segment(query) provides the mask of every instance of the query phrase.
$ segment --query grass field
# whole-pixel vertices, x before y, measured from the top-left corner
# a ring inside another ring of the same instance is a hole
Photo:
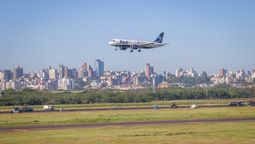
[[[223,123],[195,123],[173,124],[167,124],[140,126],[110,126],[94,128],[78,128],[60,129],[42,130],[44,129],[30,130],[0,131],[0,144],[12,144],[16,143],[23,144],[60,144],[81,144],[85,143],[92,144],[124,144],[137,143],[146,144],[150,143],[157,144],[179,144],[183,143],[204,144],[224,143],[229,144],[237,143],[244,144],[251,144],[255,143],[255,122],[227,122]],[[202,119],[235,118],[255,118],[255,107],[248,107],[232,107],[210,108],[203,108],[191,109],[187,108],[173,109],[159,109],[155,110],[151,109],[141,110],[118,110],[96,111],[59,112],[34,113],[0,114],[0,127],[41,125],[76,124],[89,124],[113,122],[142,121],[167,120],[179,120]],[[206,101],[200,100],[202,101],[177,101],[178,103],[186,104],[197,103],[195,104],[208,103],[213,104],[218,102]],[[168,103],[162,102],[158,102],[157,104],[162,105]],[[74,109],[77,106],[67,105]],[[133,106],[128,104],[125,106]],[[107,106],[103,104],[102,106]]]
[[[71,104],[55,105],[56,110],[57,109],[62,108],[67,109],[71,109],[90,108],[98,108],[121,107],[133,107],[152,106],[155,104],[159,105],[160,106],[168,106],[174,102],[178,105],[190,105],[194,104],[201,105],[227,105],[230,103],[228,102],[236,101],[240,101],[240,100],[244,101],[255,100],[254,98],[244,98],[242,99],[210,99],[192,100],[183,100],[165,101],[156,101],[141,103],[104,103],[86,104]],[[9,111],[14,107],[12,106],[0,106],[0,112]],[[43,106],[41,105],[37,105],[35,106],[31,106],[36,110],[42,110]]]
[[[55,124],[53,125],[60,124],[84,124],[95,123],[114,122],[137,121],[142,121],[165,120],[177,120],[200,119],[206,119],[229,118],[255,118],[255,107],[226,107],[222,108],[209,108],[187,109],[165,109],[159,110],[161,109],[155,110],[151,109],[143,110],[118,110],[110,111],[112,110],[106,111],[90,111],[68,112],[58,112],[36,113],[2,114],[0,114],[0,126],[11,126],[34,125],[48,125]]]
[[[17,143],[22,144],[46,144],[44,143],[51,144],[82,144],[86,143],[91,144],[128,144],[133,143],[146,144],[150,143],[157,144],[180,144],[184,143],[203,144],[216,144],[220,143],[229,144],[251,144],[255,143],[255,122],[247,122],[245,123],[213,123],[205,124],[207,123],[199,124],[176,124],[148,126],[140,126],[118,127],[89,128],[85,129],[80,128],[76,129],[47,130],[31,131],[0,132],[0,144],[15,144]]]

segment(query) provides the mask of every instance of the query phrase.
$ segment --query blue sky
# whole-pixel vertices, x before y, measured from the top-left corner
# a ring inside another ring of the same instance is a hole
[[[25,72],[37,71],[50,65],[55,67],[59,64],[64,64],[71,68],[74,67],[78,68],[82,63],[86,62],[93,65],[95,59],[102,59],[105,63],[105,69],[139,71],[143,68],[147,62],[154,66],[154,69],[159,72],[166,70],[173,73],[177,67],[181,67],[185,69],[192,67],[199,72],[205,70],[210,73],[218,72],[220,68],[224,67],[230,70],[236,70],[241,69],[250,70],[255,69],[255,1],[251,0],[159,0],[155,1],[143,0],[108,0],[106,1],[98,0],[2,0],[0,2],[0,69],[12,69],[15,65],[20,65],[24,67]],[[158,49],[144,50],[140,53],[136,52],[131,54],[129,51],[115,51],[113,47],[108,46],[107,42],[113,38],[118,38],[148,40],[152,41],[157,37],[160,32],[165,32],[164,42],[170,43],[166,46]]]

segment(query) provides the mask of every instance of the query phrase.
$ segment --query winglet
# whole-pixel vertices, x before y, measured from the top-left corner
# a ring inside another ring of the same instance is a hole
[[[160,33],[160,34],[154,42],[161,43],[162,43],[163,38],[164,34],[164,32]]]

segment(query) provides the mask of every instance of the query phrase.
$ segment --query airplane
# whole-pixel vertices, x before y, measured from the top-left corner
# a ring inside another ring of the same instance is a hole
[[[150,49],[160,47],[165,45],[168,43],[162,43],[164,34],[164,32],[162,32],[156,39],[156,40],[152,42],[148,41],[133,40],[117,39],[113,39],[107,43],[111,46],[117,47],[115,49],[116,51],[119,47],[120,50],[126,50],[128,48],[132,49],[130,51],[130,52],[134,52],[132,51],[138,49],[138,52],[141,52],[141,49]]]

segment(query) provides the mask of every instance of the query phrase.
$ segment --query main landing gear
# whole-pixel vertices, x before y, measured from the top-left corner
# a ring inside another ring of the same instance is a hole
[[[132,54],[134,52],[132,48],[130,51]],[[141,52],[141,49],[138,49],[138,52]]]

